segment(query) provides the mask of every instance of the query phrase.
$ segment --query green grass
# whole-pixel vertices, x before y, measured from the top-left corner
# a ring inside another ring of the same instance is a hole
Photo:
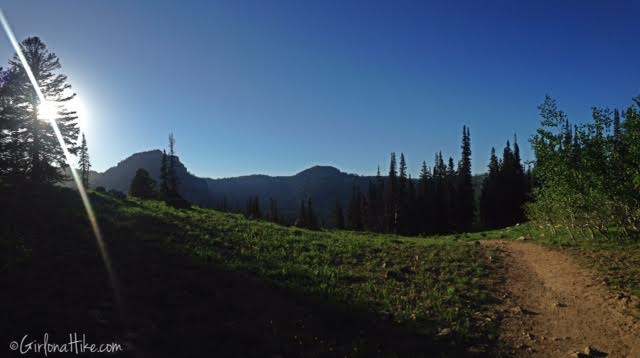
[[[491,270],[485,250],[476,242],[446,238],[413,238],[342,231],[312,231],[285,227],[266,222],[246,220],[242,215],[223,213],[205,209],[175,210],[161,202],[132,199],[121,201],[105,195],[93,194],[101,220],[113,220],[112,224],[137,232],[141,239],[161,242],[165,246],[185,254],[199,257],[203,260],[232,270],[245,272],[287,289],[301,292],[340,304],[376,313],[397,323],[432,336],[445,329],[452,331],[448,338],[457,343],[467,343],[491,335],[494,328],[487,320],[478,319],[478,313],[490,299],[488,283]]]

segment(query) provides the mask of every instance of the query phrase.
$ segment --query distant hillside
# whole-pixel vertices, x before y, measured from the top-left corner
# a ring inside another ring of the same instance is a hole
[[[336,200],[340,200],[345,208],[350,198],[353,186],[359,187],[361,191],[366,192],[370,181],[376,178],[345,173],[331,166],[315,166],[291,176],[252,175],[221,179],[201,178],[191,174],[178,158],[177,172],[180,183],[181,194],[189,201],[200,206],[213,208],[220,207],[225,202],[229,210],[243,210],[247,199],[251,196],[258,196],[263,211],[267,210],[270,198],[276,200],[280,211],[287,219],[292,220],[297,216],[301,200],[312,199],[315,211],[326,223],[331,216]],[[126,193],[136,170],[143,167],[159,182],[159,172],[162,155],[160,149],[134,154],[102,173],[91,173],[91,187],[103,186],[108,189],[116,189]],[[474,179],[474,185],[478,185],[480,177]]]
[[[353,185],[359,186],[363,191],[367,189],[371,177],[367,177],[344,173],[333,167],[327,166],[315,166],[292,176],[283,176],[253,175],[220,179],[200,178],[190,173],[178,159],[177,173],[180,183],[181,194],[188,200],[195,204],[206,207],[218,207],[225,201],[229,209],[242,210],[249,196],[259,196],[263,210],[267,210],[270,198],[276,200],[280,211],[286,218],[293,219],[297,214],[301,200],[312,198],[314,209],[323,218],[329,217],[337,199],[346,204],[350,197]],[[162,154],[161,150],[154,150],[134,154],[103,173],[95,173],[91,179],[91,187],[103,186],[107,189],[116,189],[126,193],[136,170],[142,168],[148,171],[152,177],[158,181]]]

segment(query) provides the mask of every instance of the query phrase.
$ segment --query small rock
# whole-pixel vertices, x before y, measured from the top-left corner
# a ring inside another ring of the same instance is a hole
[[[523,309],[519,306],[516,306],[512,308],[511,307],[510,311],[515,314],[521,314],[523,313]]]
[[[589,355],[593,354],[594,352],[593,348],[589,346],[586,346],[584,349],[584,354]]]
[[[526,240],[524,236],[521,236],[517,238],[518,241],[522,241]]]
[[[438,337],[446,337],[450,335],[451,333],[451,329],[449,328],[442,328],[437,334]]]
[[[559,302],[555,302],[553,305],[553,307],[558,308],[562,308],[567,307],[567,305],[563,303]]]

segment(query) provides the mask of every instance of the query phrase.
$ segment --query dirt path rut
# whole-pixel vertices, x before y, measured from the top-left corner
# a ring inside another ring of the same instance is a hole
[[[483,241],[483,245],[497,247],[503,254],[505,281],[501,294],[502,302],[498,308],[503,317],[500,338],[508,355],[538,357],[640,357],[640,323],[629,311],[630,307],[609,291],[597,277],[577,264],[572,258],[560,252],[554,251],[532,243],[505,241]]]

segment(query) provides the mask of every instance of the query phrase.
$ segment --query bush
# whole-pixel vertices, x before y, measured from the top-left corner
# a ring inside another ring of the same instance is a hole
[[[127,198],[126,194],[118,190],[112,189],[107,193],[112,196],[119,199],[123,200]]]

